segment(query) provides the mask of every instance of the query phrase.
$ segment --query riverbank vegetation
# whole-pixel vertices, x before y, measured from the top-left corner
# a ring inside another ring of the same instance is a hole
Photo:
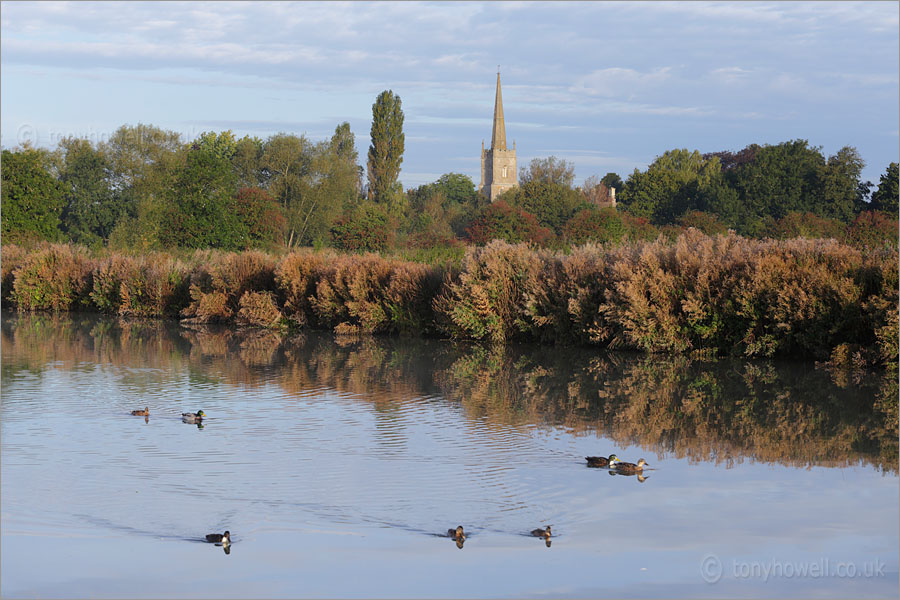
[[[797,356],[857,365],[896,365],[898,353],[898,254],[890,248],[864,250],[833,240],[755,240],[732,234],[710,236],[692,228],[673,240],[632,241],[606,245],[585,244],[565,252],[497,241],[467,248],[461,262],[428,264],[370,253],[340,253],[331,249],[302,249],[280,254],[202,250],[177,254],[161,252],[133,255],[60,244],[42,244],[29,250],[5,244],[2,255],[2,292],[4,305],[27,311],[95,311],[126,316],[170,316],[194,323],[222,322],[290,330],[305,327],[330,329],[339,333],[379,333],[438,336],[503,343],[525,341],[671,353],[756,357]]]

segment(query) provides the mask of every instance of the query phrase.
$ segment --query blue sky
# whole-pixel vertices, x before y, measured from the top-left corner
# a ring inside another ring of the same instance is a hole
[[[362,163],[368,146],[372,102],[384,88],[401,96],[405,117],[406,150],[400,178],[407,188],[429,182],[450,171],[465,173],[478,183],[482,139],[489,147],[496,71],[500,64],[508,140],[516,140],[520,167],[534,158],[554,155],[575,163],[576,181],[614,171],[625,177],[669,149],[738,150],[751,143],[776,143],[801,137],[830,155],[845,145],[855,146],[867,164],[862,177],[877,182],[889,162],[898,160],[900,5],[895,2],[719,2],[259,3],[55,3],[3,2],[0,14],[0,133],[3,147],[10,149],[26,138],[49,148],[64,134],[103,140],[122,124],[148,123],[181,132],[186,140],[211,129],[267,137],[282,130],[322,140],[343,120],[351,123]]]

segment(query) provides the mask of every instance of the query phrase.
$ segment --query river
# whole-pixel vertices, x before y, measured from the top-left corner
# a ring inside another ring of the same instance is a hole
[[[402,597],[896,597],[898,593],[898,476],[896,388],[877,375],[836,377],[808,362],[743,361],[601,353],[591,349],[520,346],[498,348],[422,339],[354,337],[308,332],[287,338],[265,331],[183,326],[171,321],[124,321],[95,315],[3,314],[2,325],[2,516],[0,588],[3,597],[193,598]],[[644,458],[650,464],[639,478],[586,466],[584,456],[615,454],[626,462]],[[206,533],[231,531],[229,551],[201,540]],[[181,422],[181,412],[202,410],[207,415],[200,425]],[[528,532],[552,523],[551,545]],[[446,535],[461,524],[468,536],[459,546]],[[149,418],[129,414],[148,406]]]

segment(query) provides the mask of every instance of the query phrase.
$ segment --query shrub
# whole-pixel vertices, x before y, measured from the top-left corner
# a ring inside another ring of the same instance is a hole
[[[45,310],[62,311],[75,310],[87,307],[89,302],[88,294],[92,286],[91,276],[92,266],[85,249],[67,245],[51,244],[36,250],[29,254],[15,274],[12,296],[14,303],[22,310]]]
[[[93,284],[90,296],[92,303],[100,312],[109,313],[115,313],[120,310],[122,303],[122,286],[124,280],[138,269],[136,260],[130,257],[117,254],[100,260],[93,270]]]
[[[187,305],[190,299],[189,292],[189,270],[184,263],[165,253],[152,253],[126,264],[127,270],[122,273],[120,291],[121,302],[118,314],[125,316],[157,317],[162,316],[177,316]]]
[[[634,241],[644,240],[651,241],[657,238],[659,231],[651,224],[647,218],[639,216],[635,216],[627,212],[621,211],[620,213],[625,229],[627,239]]]
[[[860,247],[875,248],[886,245],[896,248],[898,244],[898,236],[900,232],[897,218],[881,211],[866,211],[859,214],[846,229],[845,238],[852,245]]]
[[[340,249],[350,251],[384,251],[391,245],[393,240],[388,216],[383,207],[370,203],[366,203],[351,214],[345,215],[334,224],[331,230],[331,235],[334,246]]]
[[[820,217],[810,212],[804,213],[793,211],[776,220],[768,219],[765,231],[767,236],[777,239],[790,239],[800,237],[809,239],[830,238],[839,239],[844,231],[844,224],[837,220]]]
[[[270,256],[260,251],[247,251],[240,253],[212,253],[206,262],[197,261],[199,265],[191,275],[189,288],[191,304],[182,311],[183,316],[195,322],[205,322],[226,321],[239,312],[240,299],[249,291],[264,292],[275,291],[275,260]]]
[[[436,294],[441,282],[440,270],[424,265],[385,259],[369,253],[360,257],[345,256],[331,262],[320,274],[314,297],[310,298],[310,306],[317,322],[329,326],[342,333],[428,333],[434,320],[430,302]]]
[[[328,264],[336,259],[337,255],[332,252],[315,252],[308,250],[301,250],[289,254],[283,257],[275,268],[275,276],[277,291],[283,299],[284,316],[299,326],[312,325],[317,325],[312,306],[318,284]]]
[[[683,228],[694,228],[709,236],[726,234],[728,230],[727,226],[719,220],[715,214],[707,212],[694,210],[684,213],[678,220],[678,224]]]
[[[263,292],[247,291],[240,298],[239,304],[238,321],[253,326],[270,328],[275,327],[280,323],[282,315],[275,302],[271,292]]]
[[[543,244],[551,237],[552,233],[548,228],[540,226],[535,217],[520,208],[511,206],[499,200],[482,208],[467,229],[468,239],[475,244],[483,245],[497,239],[512,243],[528,242],[536,244]]]
[[[526,283],[541,271],[542,261],[547,255],[546,251],[530,250],[526,244],[511,245],[496,239],[483,248],[471,248],[467,251],[458,280],[445,282],[442,293],[435,299],[434,308],[440,318],[438,325],[443,332],[453,337],[504,342],[523,337],[529,330],[526,302]]]
[[[626,228],[621,216],[614,208],[603,208],[601,209],[584,209],[578,213],[566,223],[564,230],[565,239],[570,243],[579,245],[590,241],[595,242],[619,242],[625,234]]]
[[[27,256],[27,251],[23,247],[12,244],[5,244],[0,251],[0,297],[4,306],[9,302],[13,301],[12,295],[15,275],[15,271],[24,263]]]

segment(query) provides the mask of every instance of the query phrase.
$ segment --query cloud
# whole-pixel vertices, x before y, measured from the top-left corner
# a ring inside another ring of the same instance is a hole
[[[710,72],[710,76],[715,80],[726,85],[730,84],[747,82],[755,71],[734,66],[724,67],[714,69]]]
[[[578,79],[571,89],[580,93],[608,97],[633,97],[636,92],[659,86],[671,78],[671,67],[663,67],[644,73],[628,68],[612,67],[595,71]]]

